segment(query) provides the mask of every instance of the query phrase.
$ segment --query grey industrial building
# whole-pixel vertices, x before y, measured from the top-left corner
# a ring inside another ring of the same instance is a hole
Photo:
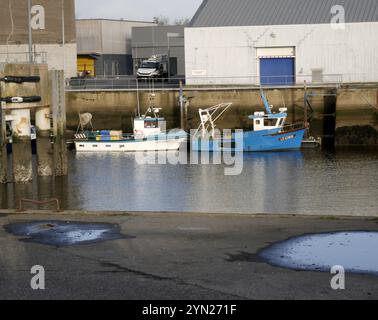
[[[93,57],[95,60],[95,76],[108,76],[129,75],[133,74],[133,66],[131,42],[132,28],[136,26],[152,26],[157,25],[151,22],[136,21],[99,19],[81,19],[76,21],[76,26],[78,53],[78,64],[81,57]]]
[[[185,74],[185,59],[184,36],[184,26],[152,26],[148,27],[132,27],[132,53],[134,61],[134,66],[138,65],[143,60],[148,58],[153,55],[161,54],[170,56],[170,62],[171,76],[180,76]]]
[[[260,85],[299,84],[305,82],[378,82],[378,44],[376,40],[378,31],[378,0],[250,0],[204,0],[191,22],[190,27],[185,29],[186,75],[188,84],[247,84]]]

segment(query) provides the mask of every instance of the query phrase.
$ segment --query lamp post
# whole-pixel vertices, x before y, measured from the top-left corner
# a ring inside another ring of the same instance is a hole
[[[171,56],[170,47],[170,39],[173,38],[178,38],[183,37],[178,33],[167,33],[168,47],[168,80],[170,79],[171,73],[171,64],[170,60]]]

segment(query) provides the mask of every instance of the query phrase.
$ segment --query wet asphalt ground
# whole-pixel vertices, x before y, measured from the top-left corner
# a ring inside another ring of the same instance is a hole
[[[331,289],[330,282],[333,275],[327,272],[297,271],[272,266],[263,261],[256,253],[273,243],[304,234],[313,233],[360,230],[378,231],[378,219],[368,218],[338,218],[316,217],[185,214],[144,214],[78,213],[50,214],[46,212],[15,214],[0,213],[0,299],[214,299],[378,299],[378,277],[369,275],[346,274],[346,289],[337,291]],[[32,277],[31,268],[36,265],[44,266],[46,290],[32,290],[30,284]]]

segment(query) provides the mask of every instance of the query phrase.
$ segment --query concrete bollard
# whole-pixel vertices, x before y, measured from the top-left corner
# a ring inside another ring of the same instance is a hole
[[[13,119],[12,123],[13,139],[13,155],[12,159],[13,167],[13,178],[15,183],[26,183],[32,181],[33,175],[32,165],[31,142],[31,134],[30,109],[14,109],[11,113]]]
[[[38,172],[38,176],[53,176],[54,172],[53,167],[54,169],[53,152],[51,142],[51,130],[50,111],[50,107],[40,108],[36,109],[35,117],[37,133],[37,156]]]

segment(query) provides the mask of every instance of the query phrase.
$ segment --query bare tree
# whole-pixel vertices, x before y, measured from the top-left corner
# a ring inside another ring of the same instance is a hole
[[[178,18],[180,19],[176,19],[174,22],[175,25],[180,25],[185,26],[189,25],[190,21],[190,19],[188,18]]]
[[[165,16],[161,15],[159,16],[157,16],[153,17],[153,22],[160,26],[169,25],[169,18]]]

